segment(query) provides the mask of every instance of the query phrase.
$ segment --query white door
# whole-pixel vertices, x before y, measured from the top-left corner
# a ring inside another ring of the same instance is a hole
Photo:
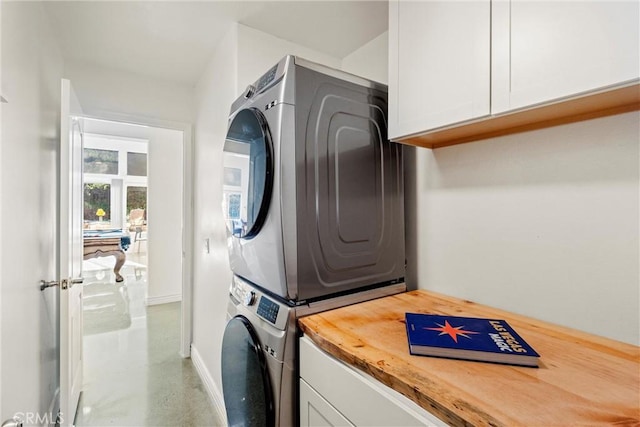
[[[82,381],[82,255],[83,251],[82,230],[82,200],[83,194],[82,171],[82,122],[79,116],[82,112],[77,98],[69,80],[62,79],[61,107],[60,174],[59,242],[60,318],[60,399],[61,425],[72,425],[78,404]]]

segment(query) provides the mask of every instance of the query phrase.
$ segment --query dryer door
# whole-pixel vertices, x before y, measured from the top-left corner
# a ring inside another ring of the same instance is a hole
[[[244,316],[237,315],[228,322],[224,333],[222,347],[222,377],[223,393],[229,426],[260,426],[273,427],[275,422],[273,395],[266,363],[265,357],[257,336],[251,324]]]
[[[235,115],[230,123],[224,147],[223,213],[227,227],[233,236],[241,238],[250,238],[258,234],[267,214],[272,189],[273,175],[273,151],[271,137],[265,117],[257,108],[248,108],[242,110]]]

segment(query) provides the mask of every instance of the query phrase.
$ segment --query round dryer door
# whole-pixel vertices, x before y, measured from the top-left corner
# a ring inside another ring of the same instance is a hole
[[[271,194],[273,177],[273,161],[271,137],[265,116],[256,108],[247,108],[237,113],[230,123],[224,146],[223,212],[227,227],[233,236],[243,238],[252,238],[259,232],[267,214]]]
[[[229,426],[256,426],[273,427],[275,422],[273,396],[264,354],[251,323],[244,317],[239,315],[231,319],[227,324],[223,337],[221,362],[223,393]]]

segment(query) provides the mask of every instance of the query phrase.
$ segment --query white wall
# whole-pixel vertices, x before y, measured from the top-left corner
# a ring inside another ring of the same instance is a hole
[[[64,68],[65,78],[71,79],[86,116],[114,119],[127,119],[131,117],[187,123],[192,123],[194,119],[193,108],[193,88],[186,85],[157,79],[118,70],[76,61],[66,61]]]
[[[228,290],[231,278],[226,245],[225,227],[222,216],[221,200],[222,188],[222,148],[225,137],[229,107],[236,96],[237,60],[237,28],[233,27],[221,42],[196,87],[195,162],[194,196],[195,200],[194,237],[193,341],[192,348],[192,357],[205,372],[201,373],[210,391],[215,394],[219,404],[221,399],[220,346],[225,323]],[[210,252],[205,251],[205,239],[210,241]]]
[[[388,31],[386,31],[347,56],[342,59],[341,66],[343,70],[362,77],[388,85]]]
[[[228,259],[225,226],[222,215],[222,149],[226,134],[230,106],[248,84],[252,83],[287,54],[299,55],[311,61],[324,63],[335,67],[340,65],[340,60],[244,26],[237,24],[227,35],[218,48],[195,90],[197,102],[195,134],[196,148],[196,170],[195,187],[196,201],[194,275],[193,354],[197,365],[201,363],[207,385],[221,398],[221,383],[220,362],[222,337],[226,323],[226,311],[231,274]],[[205,238],[210,240],[210,254],[205,251]]]
[[[175,130],[156,128],[149,128],[148,161],[148,246],[148,279],[147,304],[158,304],[182,300],[182,276],[183,262],[182,245],[183,215],[183,132]]]
[[[417,239],[409,260],[417,270],[417,286],[468,299],[616,339],[636,344],[640,343],[639,207],[638,144],[640,140],[640,116],[637,112],[435,150],[417,150],[415,197],[417,209],[411,225]]]
[[[250,84],[254,82],[287,54],[297,55],[307,60],[340,69],[341,63],[340,59],[291,42],[243,25],[238,24],[238,68],[236,98]]]
[[[57,346],[58,334],[56,322],[58,288],[51,288],[43,292],[38,289],[40,279],[52,280],[57,276],[56,247],[57,196],[56,171],[58,161],[60,96],[63,61],[39,2],[2,2],[1,29],[1,64],[2,70],[1,93],[9,102],[2,105],[2,128],[0,150],[1,198],[0,247],[0,291],[2,304],[0,326],[1,377],[0,382],[0,421],[10,418],[17,412],[46,414],[53,405],[58,384]]]

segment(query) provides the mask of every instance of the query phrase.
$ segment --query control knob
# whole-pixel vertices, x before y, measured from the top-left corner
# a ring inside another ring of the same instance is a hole
[[[256,296],[254,291],[249,291],[244,294],[244,300],[243,302],[245,306],[251,306],[255,301],[255,296]]]
[[[247,87],[245,90],[244,95],[243,93],[244,98],[248,99],[252,97],[255,93],[256,91],[256,87],[250,84]]]

